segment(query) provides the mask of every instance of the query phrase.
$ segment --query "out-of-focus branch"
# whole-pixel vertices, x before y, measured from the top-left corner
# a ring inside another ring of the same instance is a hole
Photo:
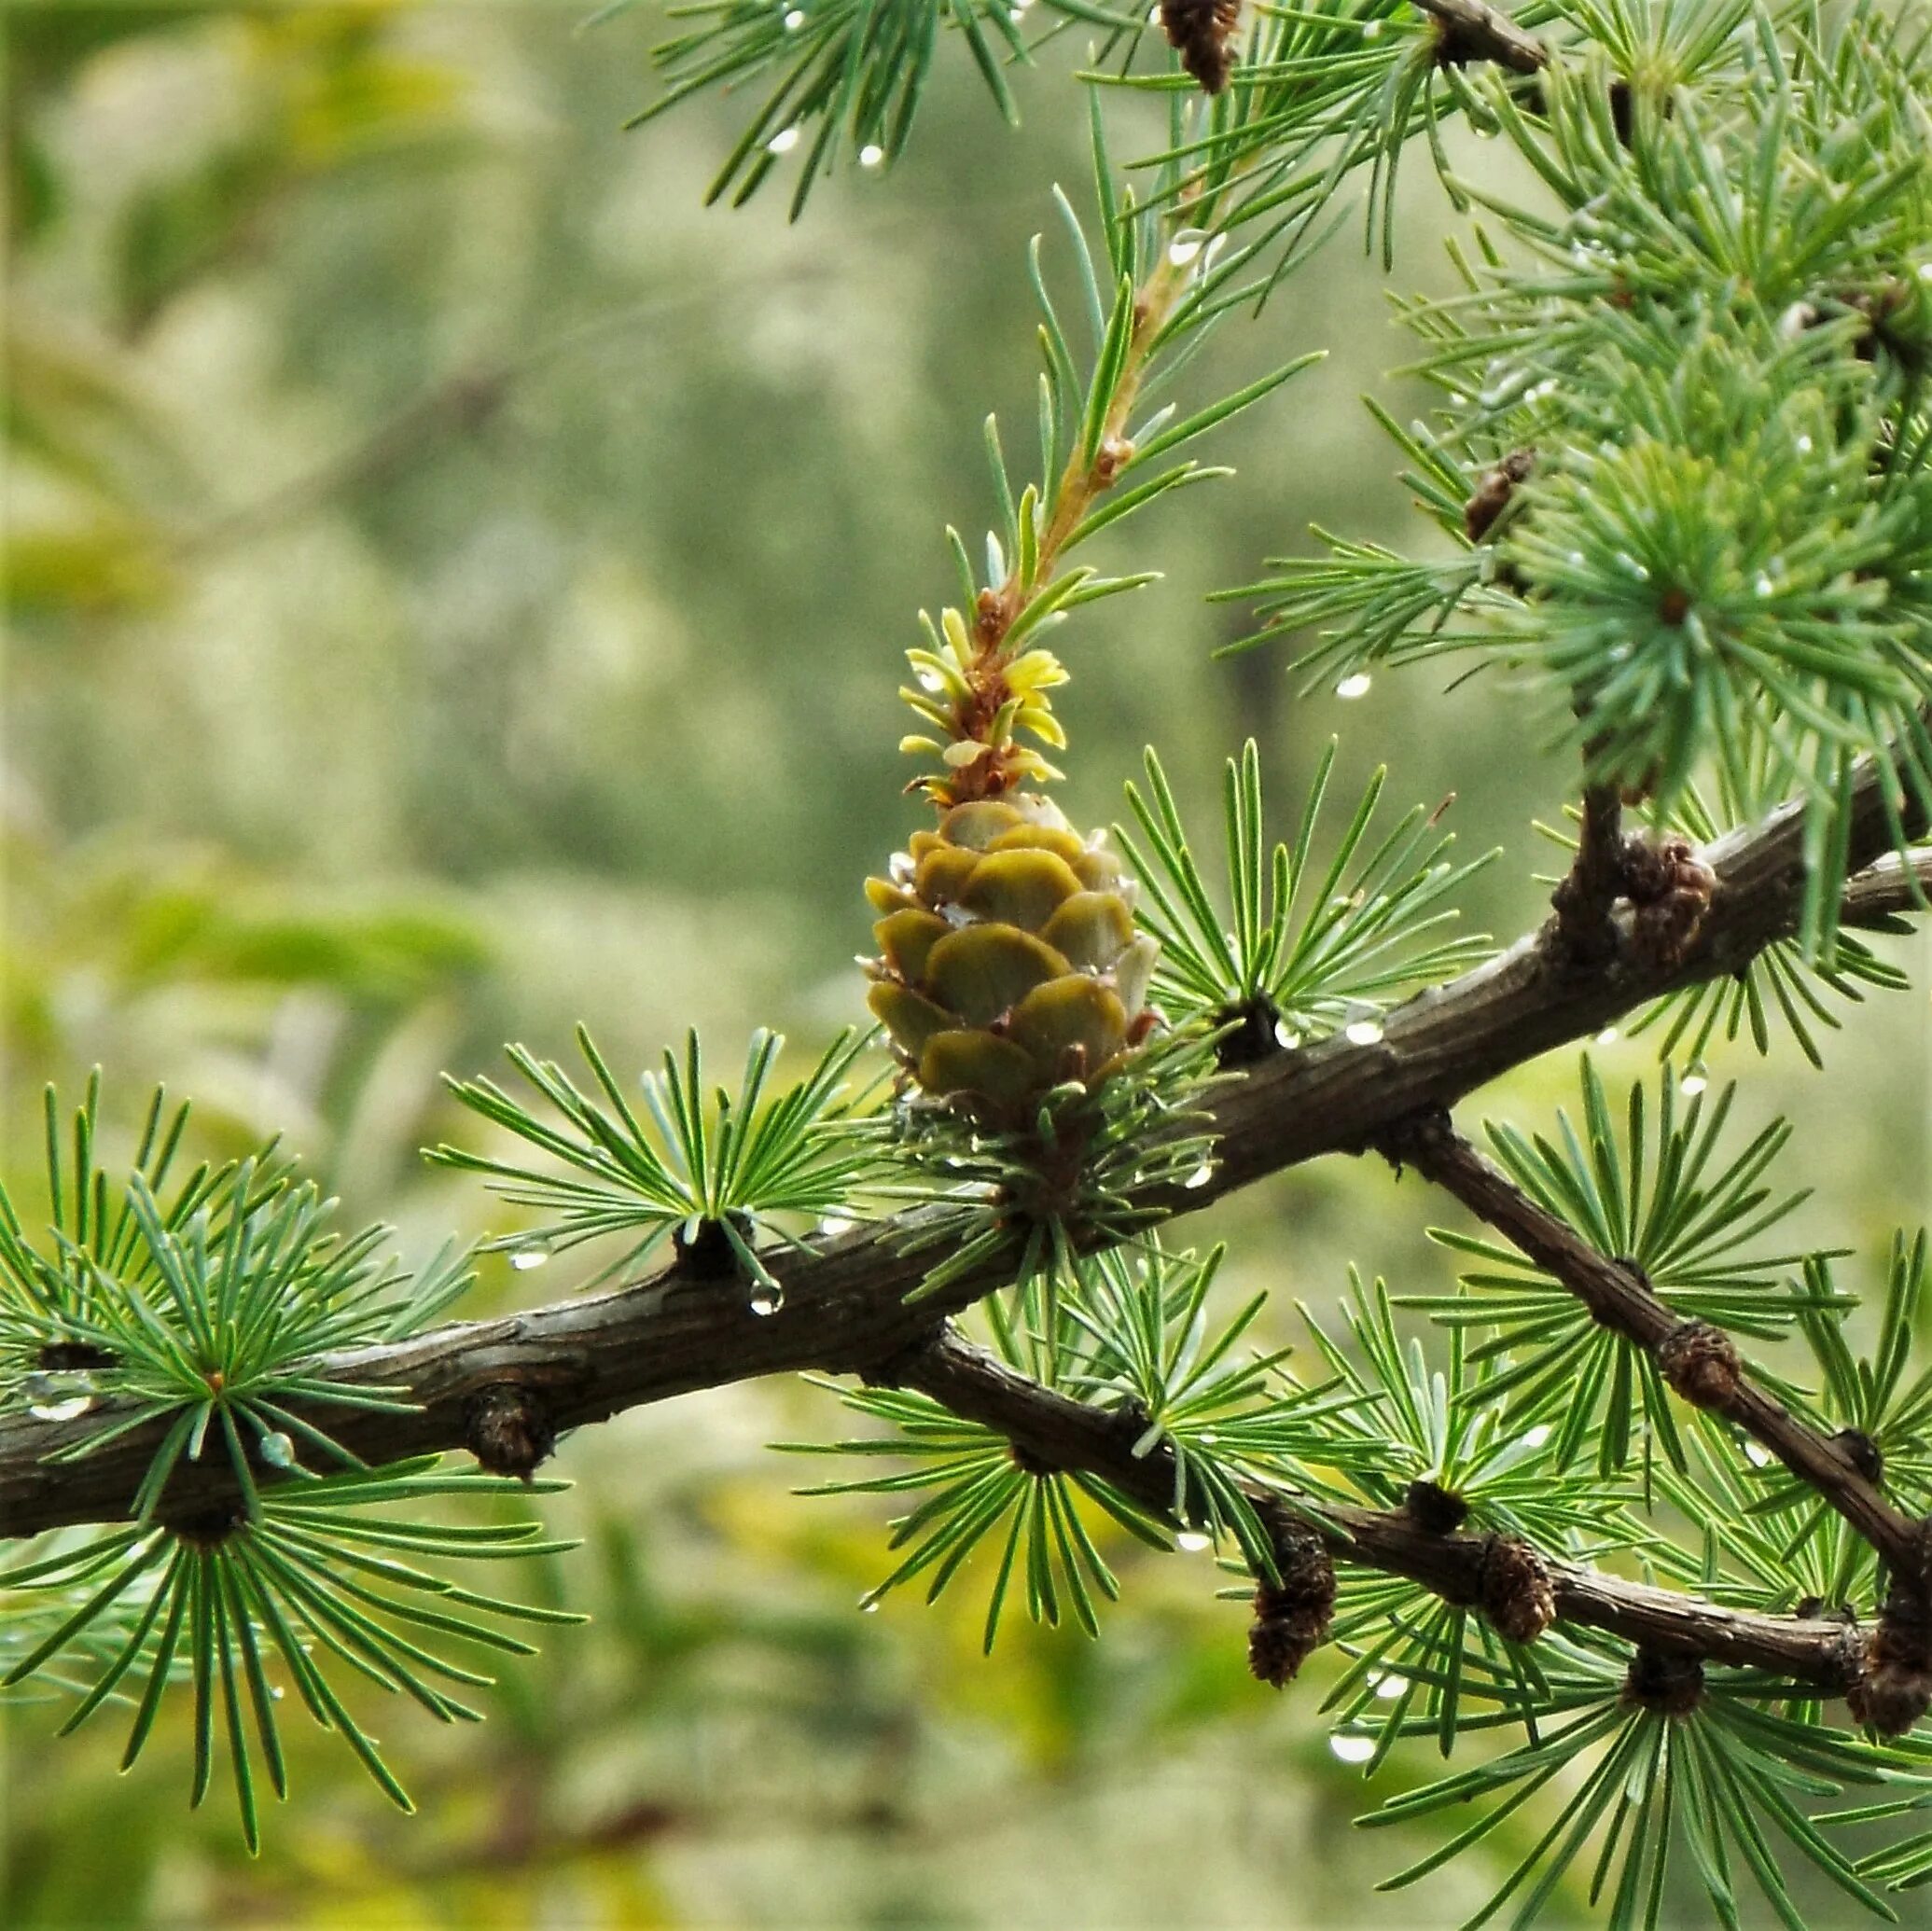
[[[1411,0],[1411,4],[1437,21],[1439,38],[1437,59],[1443,64],[1491,63],[1525,76],[1538,73],[1550,63],[1549,51],[1542,42],[1520,29],[1506,15],[1478,0]]]

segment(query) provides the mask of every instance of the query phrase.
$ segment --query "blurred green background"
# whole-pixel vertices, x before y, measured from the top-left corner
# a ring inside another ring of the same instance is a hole
[[[943,59],[910,157],[890,177],[843,173],[788,227],[780,201],[707,212],[702,191],[738,123],[728,101],[629,133],[661,21],[648,5],[586,32],[581,0],[226,5],[7,5],[7,222],[2,1174],[33,1204],[40,1088],[108,1068],[107,1111],[125,1129],[155,1080],[195,1098],[203,1146],[229,1150],[280,1128],[356,1219],[390,1219],[406,1253],[509,1225],[473,1184],[423,1168],[416,1148],[460,1132],[436,1075],[485,1068],[505,1038],[558,1054],[579,1018],[632,1067],[697,1021],[729,1062],[756,1022],[810,1048],[859,1010],[860,882],[916,821],[897,754],[899,653],[952,582],[942,529],[986,520],[980,418],[1031,421],[1032,320],[1022,264],[1056,178],[1084,191],[1085,113],[1058,50],[1018,84],[1026,124],[1004,132],[965,59]],[[507,1677],[480,1733],[384,1708],[377,1730],[422,1809],[396,1817],[340,1749],[311,1734],[295,1757],[297,1800],[251,1865],[220,1800],[189,1816],[178,1724],[123,1782],[105,1730],[56,1745],[50,1711],[29,1703],[0,1723],[7,1925],[1411,1925],[1452,1922],[1480,1896],[1480,1867],[1392,1900],[1370,1885],[1422,1846],[1349,1831],[1366,1796],[1315,1720],[1326,1662],[1283,1698],[1244,1675],[1244,1622],[1205,1559],[1117,1551],[1127,1591],[1102,1643],[1015,1626],[991,1662],[978,1657],[979,1595],[855,1611],[883,1564],[883,1508],[788,1498],[798,1470],[762,1445],[835,1430],[834,1404],[807,1386],[759,1384],[682,1400],[569,1440],[558,1466],[580,1485],[549,1512],[587,1545],[544,1583],[597,1618]],[[1105,822],[1149,738],[1199,807],[1248,731],[1284,803],[1334,730],[1355,777],[1385,757],[1398,805],[1454,793],[1463,850],[1505,849],[1472,894],[1471,922],[1508,936],[1535,921],[1565,780],[1502,681],[1383,676],[1361,702],[1300,696],[1280,654],[1209,662],[1241,620],[1202,593],[1251,577],[1314,517],[1351,534],[1419,540],[1358,400],[1405,352],[1352,229],[1261,319],[1228,326],[1189,379],[1197,401],[1311,345],[1338,352],[1210,452],[1242,472],[1133,524],[1133,560],[1166,581],[1068,627],[1069,811]],[[1932,952],[1902,947],[1915,987],[1858,1014],[1821,1079],[1793,1053],[1725,1055],[1747,1128],[1782,1106],[1801,1118],[1786,1178],[1817,1188],[1803,1231],[1872,1255],[1892,1223],[1925,1216],[1932,1162]],[[1218,1212],[1234,1285],[1330,1302],[1351,1259],[1408,1287],[1446,1284],[1419,1188],[1341,1160],[1254,1190]],[[1420,166],[1407,180],[1397,285],[1441,285],[1440,200]],[[1536,1120],[1575,1084],[1563,1054],[1498,1089],[1495,1109]],[[571,1266],[515,1276],[492,1258],[476,1305],[568,1291]],[[1600,1049],[1619,1078],[1651,1063],[1647,1042]],[[1130,102],[1115,122],[1123,153],[1156,145]],[[1428,1773],[1417,1752],[1370,1794]]]

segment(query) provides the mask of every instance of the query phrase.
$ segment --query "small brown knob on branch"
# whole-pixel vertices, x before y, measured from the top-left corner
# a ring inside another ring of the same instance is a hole
[[[1282,1688],[1294,1678],[1304,1660],[1327,1636],[1336,1596],[1336,1579],[1327,1549],[1313,1532],[1276,1535],[1277,1580],[1260,1580],[1254,1598],[1254,1619],[1248,1636],[1248,1665],[1256,1679]]]
[[[1717,884],[1714,872],[1698,858],[1689,840],[1675,836],[1655,846],[1633,840],[1625,854],[1626,888],[1633,908],[1633,952],[1644,962],[1659,968],[1670,968],[1682,962],[1701,929]]]
[[[1832,1438],[1833,1444],[1859,1474],[1875,1487],[1883,1482],[1884,1468],[1883,1455],[1879,1444],[1869,1435],[1856,1428],[1847,1427],[1837,1432]]]
[[[1182,67],[1198,81],[1206,94],[1217,94],[1225,88],[1232,65],[1231,42],[1240,21],[1240,0],[1161,0],[1160,20],[1170,45],[1180,54]]]
[[[1511,501],[1518,487],[1528,479],[1535,465],[1535,451],[1526,447],[1508,453],[1495,466],[1484,474],[1464,507],[1465,533],[1472,544],[1482,542]]]
[[[1669,1385],[1685,1400],[1701,1409],[1723,1411],[1736,1396],[1742,1381],[1742,1365],[1734,1344],[1721,1329],[1700,1320],[1681,1322],[1661,1343],[1657,1352],[1658,1366]]]
[[[497,1383],[482,1390],[471,1399],[466,1417],[466,1444],[481,1467],[492,1474],[513,1476],[527,1482],[537,1466],[549,1458],[554,1449],[555,1433],[535,1392],[520,1383]]]
[[[1932,1521],[1920,1526],[1921,1561],[1916,1575],[1897,1574],[1865,1650],[1863,1674],[1846,1692],[1847,1704],[1856,1720],[1886,1737],[1907,1735],[1932,1706]]]
[[[1431,1535],[1450,1535],[1460,1527],[1468,1515],[1468,1504],[1461,1495],[1432,1481],[1418,1480],[1411,1482],[1405,1496],[1405,1510],[1419,1528]]]
[[[1693,1656],[1640,1647],[1633,1660],[1626,1675],[1623,1695],[1625,1702],[1672,1717],[1690,1715],[1704,1698],[1704,1676],[1702,1660]]]
[[[1508,1640],[1520,1644],[1534,1643],[1547,1631],[1556,1618],[1555,1590],[1547,1567],[1536,1550],[1518,1538],[1497,1535],[1490,1539],[1478,1575],[1479,1606],[1488,1621]]]

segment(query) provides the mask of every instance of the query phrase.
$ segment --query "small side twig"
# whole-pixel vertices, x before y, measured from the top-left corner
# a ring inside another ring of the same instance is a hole
[[[1598,784],[1586,786],[1583,797],[1578,846],[1571,868],[1552,896],[1555,946],[1567,967],[1581,974],[1600,970],[1615,958],[1619,942],[1613,910],[1627,890],[1626,838],[1623,831],[1621,797],[1616,785]]]
[[[1836,1509],[1896,1573],[1915,1574],[1925,1559],[1922,1525],[1889,1502],[1843,1445],[1803,1423],[1749,1375],[1730,1338],[1705,1322],[1682,1320],[1630,1265],[1605,1257],[1517,1186],[1454,1129],[1445,1113],[1415,1117],[1380,1143],[1386,1156],[1439,1185],[1508,1239],[1578,1299],[1595,1321],[1650,1354],[1682,1398],[1733,1422]]]

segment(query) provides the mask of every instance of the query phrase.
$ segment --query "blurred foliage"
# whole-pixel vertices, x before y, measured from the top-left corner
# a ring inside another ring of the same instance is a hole
[[[629,1068],[697,1025],[785,1030],[790,1078],[857,1008],[862,872],[904,832],[894,691],[898,655],[950,574],[941,528],[990,516],[980,421],[1030,408],[1031,292],[1011,270],[1087,140],[1057,49],[1009,79],[1022,126],[996,138],[978,74],[939,63],[889,195],[864,171],[826,181],[798,229],[773,205],[705,213],[702,197],[740,111],[707,102],[626,134],[662,21],[645,7],[584,33],[567,4],[49,5],[7,11],[8,680],[1,795],[0,1173],[32,1197],[41,1083],[109,1063],[124,1104],[152,1078],[197,1094],[202,1151],[232,1155],[279,1128],[359,1218],[388,1217],[413,1256],[521,1224],[475,1185],[416,1160],[455,1119],[435,1075],[479,1070],[507,1036],[561,1055],[578,1019]],[[596,1619],[507,1671],[480,1733],[395,1719],[421,1816],[384,1816],[325,1738],[289,1736],[299,1815],[248,1866],[223,1816],[181,1814],[178,1773],[118,1782],[113,1737],[53,1745],[36,1705],[6,1715],[0,1919],[11,1924],[1271,1924],[1453,1920],[1543,1827],[1533,1806],[1431,1894],[1363,1914],[1390,1847],[1345,1832],[1361,1795],[1309,1716],[1340,1658],[1279,1703],[1243,1673],[1240,1614],[1215,1599],[1212,1569],[1095,1531],[1123,1593],[1105,1644],[1025,1626],[987,1663],[973,1593],[861,1617],[887,1507],[863,1495],[802,1509],[762,1443],[831,1432],[832,1404],[804,1386],[758,1384],[634,1415],[565,1444],[569,1600]],[[1506,848],[1464,896],[1470,924],[1507,935],[1541,915],[1530,819],[1556,813],[1565,774],[1530,755],[1508,696],[1384,675],[1367,697],[1296,699],[1279,662],[1206,662],[1236,626],[1200,603],[1313,519],[1386,536],[1404,507],[1354,396],[1404,353],[1351,231],[1267,310],[1267,354],[1339,353],[1221,445],[1242,482],[1170,507],[1144,558],[1167,581],[1091,618],[1064,716],[1076,743],[1068,810],[1105,823],[1154,730],[1182,799],[1206,800],[1218,762],[1252,733],[1269,785],[1299,798],[1339,726],[1344,797],[1386,757],[1398,800],[1461,795],[1448,819],[1466,852]],[[1884,951],[1915,979],[1858,1014],[1822,1084],[1787,1043],[1731,1069],[1800,1120],[1810,1203],[1793,1238],[1860,1245],[1923,1211],[1932,1156],[1932,1032],[1925,938]],[[1407,1294],[1447,1289],[1422,1195],[1364,1163],[1326,1162],[1228,1202],[1236,1283],[1332,1307],[1352,1257]],[[1433,185],[1405,170],[1396,224],[1410,283],[1450,287],[1429,247]],[[1524,1118],[1570,1077],[1560,1057],[1494,1096]],[[1375,1787],[1394,1795],[1428,1775],[1426,1744],[1399,1745]],[[1204,353],[1230,389],[1257,357],[1234,328]],[[561,1259],[515,1288],[554,1294],[577,1279]],[[149,1750],[185,1764],[192,1739],[164,1722]]]

